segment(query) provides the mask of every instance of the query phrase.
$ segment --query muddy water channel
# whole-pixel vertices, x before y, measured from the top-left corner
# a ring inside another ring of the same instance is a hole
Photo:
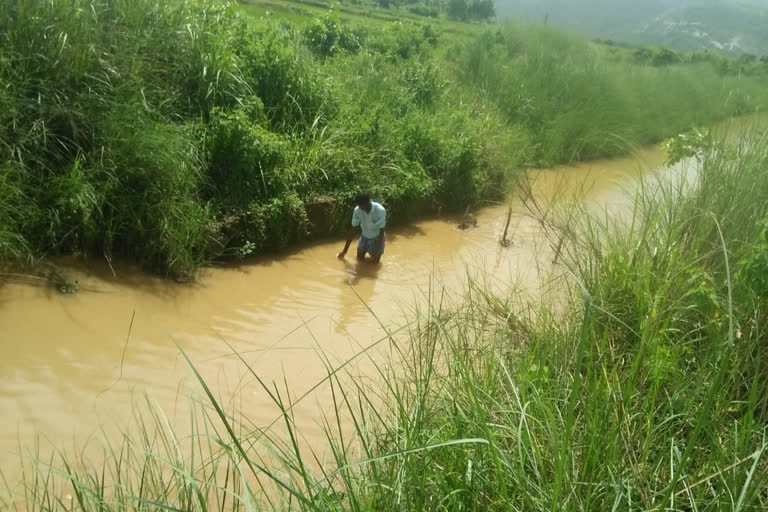
[[[200,389],[179,349],[183,349],[218,396],[258,425],[269,425],[279,413],[259,387],[246,385],[246,372],[232,351],[239,351],[265,383],[276,381],[296,398],[327,375],[321,353],[335,366],[384,336],[385,329],[403,324],[410,306],[437,283],[458,293],[468,272],[482,272],[501,287],[516,283],[535,295],[547,276],[552,248],[541,234],[540,227],[513,193],[508,204],[486,207],[475,213],[476,227],[461,231],[456,218],[432,219],[389,230],[383,265],[376,267],[334,257],[343,244],[337,240],[313,245],[274,257],[253,260],[234,267],[205,269],[194,284],[176,284],[124,266],[109,267],[102,261],[60,262],[70,280],[78,280],[80,292],[62,295],[51,287],[20,278],[5,278],[0,284],[0,465],[6,472],[19,464],[19,454],[31,449],[37,434],[49,444],[68,452],[91,442],[93,438],[125,424],[146,394],[173,418],[179,403]],[[674,172],[661,166],[666,154],[659,148],[649,148],[626,158],[530,172],[534,194],[540,203],[548,203],[558,194],[568,197],[576,195],[598,208],[617,212],[631,208],[630,192],[641,174]],[[303,400],[293,412],[307,442],[325,442],[319,420],[328,407],[327,397],[320,391]],[[513,210],[509,248],[498,245],[510,205]]]

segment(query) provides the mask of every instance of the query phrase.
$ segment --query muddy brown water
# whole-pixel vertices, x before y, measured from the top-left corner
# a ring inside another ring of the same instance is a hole
[[[476,212],[477,228],[458,230],[456,218],[427,220],[390,230],[382,266],[376,267],[334,257],[343,244],[338,240],[315,244],[275,257],[252,260],[236,267],[204,269],[196,283],[180,285],[124,266],[112,270],[101,261],[62,263],[69,278],[79,281],[80,291],[70,296],[19,278],[6,279],[0,286],[0,465],[6,473],[19,464],[19,452],[27,452],[37,435],[62,450],[76,449],[103,431],[127,422],[136,403],[146,393],[167,411],[173,411],[181,398],[200,389],[178,349],[185,350],[216,394],[226,399],[242,388],[245,371],[231,351],[243,353],[262,380],[289,387],[293,396],[299,396],[327,375],[320,352],[336,365],[385,335],[385,329],[402,324],[411,304],[437,283],[458,292],[468,272],[481,271],[502,285],[516,283],[536,294],[548,267],[538,264],[551,249],[541,235],[539,225],[513,197],[513,217],[510,227],[511,246],[505,249],[498,244],[506,219],[508,205],[491,206]],[[639,174],[660,170],[665,154],[660,148],[647,148],[627,158],[594,162],[531,173],[535,197],[545,204],[557,194],[579,195],[599,208],[625,209],[632,203],[628,193]],[[329,404],[322,395],[305,400],[294,412],[305,440],[324,442],[320,419]],[[240,398],[239,407],[254,425],[268,425],[278,413],[266,394],[251,387],[246,399]]]

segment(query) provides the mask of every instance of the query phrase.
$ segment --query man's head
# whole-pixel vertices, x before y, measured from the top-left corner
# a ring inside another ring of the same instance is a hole
[[[372,207],[371,201],[370,194],[366,193],[358,193],[355,198],[355,205],[359,207],[368,214]]]

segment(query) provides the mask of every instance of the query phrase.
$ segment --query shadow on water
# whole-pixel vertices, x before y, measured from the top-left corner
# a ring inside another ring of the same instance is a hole
[[[79,282],[75,279],[69,279],[63,275],[56,266],[49,264],[42,264],[37,266],[29,265],[15,265],[11,263],[0,266],[0,292],[7,286],[14,285],[19,285],[31,288],[37,288],[42,290],[45,296],[49,298],[54,295],[68,295],[73,293],[78,290]],[[0,305],[8,300],[0,297]]]
[[[78,281],[78,290],[93,293],[109,293],[94,283],[119,283],[121,287],[125,287],[160,298],[174,299],[179,293],[206,287],[206,281],[202,278],[208,270],[226,270],[249,275],[253,270],[278,266],[303,254],[311,253],[313,249],[326,246],[330,243],[337,242],[341,250],[344,238],[336,236],[318,239],[297,244],[280,251],[256,254],[240,260],[214,262],[200,270],[196,277],[187,281],[174,281],[166,276],[153,274],[128,261],[118,258],[108,261],[103,258],[93,258],[80,255],[50,259],[49,265],[56,268],[67,280]],[[56,295],[56,290],[45,277],[30,275],[7,276],[0,267],[0,289],[11,284],[22,284],[35,287],[51,287],[51,291]],[[408,240],[425,236],[426,232],[422,227],[414,225],[401,225],[387,230],[387,239],[390,243],[402,239]],[[364,269],[351,285],[355,285],[361,278],[374,277],[378,270]],[[436,218],[452,224],[453,218],[446,216]],[[335,257],[335,253],[331,253],[328,258]]]
[[[114,284],[153,296],[169,300],[177,298],[179,293],[193,289],[199,289],[204,286],[196,279],[180,281],[175,281],[163,275],[152,274],[135,264],[126,261],[118,260],[107,261],[101,258],[89,258],[80,256],[57,260],[56,264],[66,277],[80,280],[79,290],[91,293],[109,293],[104,289],[100,287],[100,283]]]
[[[368,259],[361,261],[356,260],[353,262],[349,262],[345,260],[345,272],[351,276],[346,283],[353,287],[359,284],[361,280],[366,280],[368,279],[375,280],[378,276],[383,263],[374,263]]]
[[[367,306],[373,297],[379,273],[385,263],[374,263],[367,259],[362,261],[356,260],[343,260],[344,270],[343,293],[355,296],[358,307],[347,307],[339,309],[339,317],[335,324],[335,330],[337,334],[351,335],[346,329],[358,315],[366,315]]]
[[[395,229],[388,229],[386,233],[387,242],[393,242],[401,238],[410,239],[423,236],[427,234],[425,230],[421,227],[416,225],[409,225],[405,226],[401,226]]]
[[[253,267],[266,268],[279,264],[296,257],[300,254],[325,245],[330,241],[340,239],[336,238],[329,239],[321,239],[300,243],[279,251],[254,254],[239,260],[224,261],[211,264],[209,268],[223,269],[237,271],[247,274]]]

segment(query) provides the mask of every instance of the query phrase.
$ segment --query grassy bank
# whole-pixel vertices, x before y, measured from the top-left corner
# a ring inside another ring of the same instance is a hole
[[[635,145],[656,141],[683,128],[755,109],[766,102],[765,74],[744,75],[709,62],[623,62],[600,45],[542,28],[511,27],[493,28],[440,19],[391,21],[374,19],[343,24],[335,15],[249,17],[247,7],[222,3],[148,0],[54,1],[14,0],[0,4],[0,245],[0,258],[20,260],[70,253],[129,258],[168,275],[185,276],[206,262],[277,250],[306,239],[336,233],[347,220],[349,199],[358,189],[368,189],[390,209],[392,222],[401,222],[430,210],[459,210],[502,195],[506,179],[521,167],[620,154]]]
[[[539,166],[625,154],[630,147],[655,143],[695,126],[705,126],[729,113],[749,113],[763,104],[767,66],[749,67],[750,75],[741,75],[738,61],[706,53],[684,54],[663,50],[630,50],[592,43],[578,36],[573,36],[544,27],[509,25],[489,31],[465,44],[457,54],[456,61],[466,81],[481,89],[502,114],[507,124],[518,126],[527,134],[531,161]]]
[[[329,370],[328,378],[317,386],[331,386],[334,398],[324,422],[331,450],[314,452],[302,447],[302,433],[296,430],[290,410],[302,398],[262,383],[283,413],[270,430],[224,408],[200,379],[205,400],[196,404],[192,433],[176,435],[159,412],[139,419],[138,435],[115,441],[106,451],[107,464],[95,467],[70,457],[26,463],[25,484],[7,489],[32,510],[395,510],[763,510],[768,504],[768,415],[766,359],[768,272],[768,134],[761,134],[732,148],[719,143],[673,152],[679,155],[694,148],[700,163],[697,185],[645,182],[626,223],[608,224],[585,213],[561,216],[578,222],[553,228],[564,238],[562,266],[568,276],[567,306],[552,314],[546,304],[529,303],[519,294],[494,294],[479,280],[469,282],[465,295],[453,303],[436,291],[408,325],[383,340],[395,352],[394,366],[381,365],[377,386],[346,373],[355,361]],[[69,491],[73,501],[58,500]],[[557,215],[546,224],[558,226]]]

